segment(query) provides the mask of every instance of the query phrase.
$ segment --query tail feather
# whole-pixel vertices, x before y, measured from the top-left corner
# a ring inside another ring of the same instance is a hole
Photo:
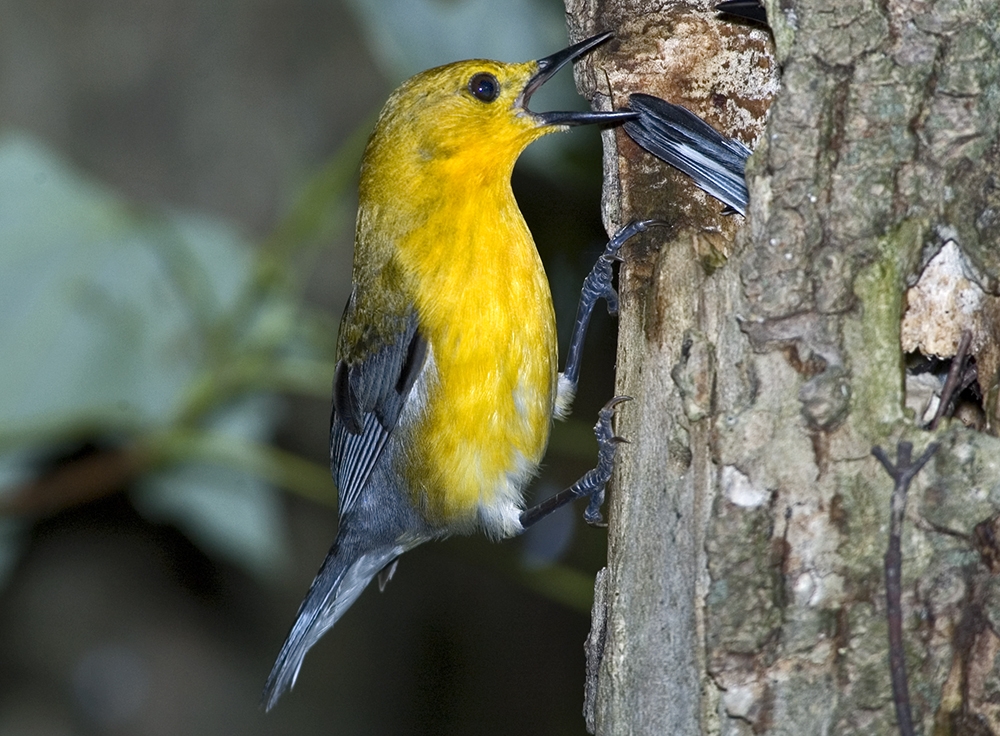
[[[353,603],[376,574],[406,550],[403,546],[391,546],[374,549],[363,549],[351,544],[346,544],[338,537],[331,549],[300,607],[290,632],[267,679],[262,696],[262,704],[267,711],[272,709],[282,694],[293,687],[307,652],[336,622]]]
[[[748,193],[745,180],[745,164],[751,152],[742,142],[724,136],[695,114],[680,106],[669,103],[654,96],[636,93],[630,96],[629,107],[639,114],[639,119],[625,123],[623,127],[629,136],[645,149],[692,177],[697,186],[740,214],[745,214],[748,202]]]

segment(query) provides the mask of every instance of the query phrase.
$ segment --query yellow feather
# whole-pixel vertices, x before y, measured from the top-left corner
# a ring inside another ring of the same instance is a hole
[[[413,441],[422,450],[408,476],[423,493],[429,517],[437,522],[472,523],[481,505],[520,503],[520,497],[498,499],[497,494],[516,492],[540,461],[547,443],[555,396],[556,344],[554,312],[545,275],[535,247],[507,186],[457,214],[455,222],[428,222],[434,246],[403,249],[414,257],[409,264],[420,283],[429,285],[416,295],[421,327],[430,345],[438,379],[427,398],[427,413]],[[486,201],[501,217],[477,217],[478,206]]]
[[[559,127],[544,126],[521,112],[516,99],[538,67],[534,62],[513,65],[477,60],[431,70],[412,78],[388,101],[366,153],[361,183],[355,281],[361,284],[385,276],[387,267],[401,271],[401,301],[416,305],[421,333],[428,342],[437,377],[427,397],[425,414],[414,433],[406,475],[429,522],[468,529],[478,521],[498,537],[515,532],[521,487],[538,465],[546,447],[554,404],[557,357],[555,319],[549,288],[538,253],[511,191],[510,178],[515,160],[529,142]],[[488,106],[465,93],[469,76],[486,69],[501,82],[501,96]]]

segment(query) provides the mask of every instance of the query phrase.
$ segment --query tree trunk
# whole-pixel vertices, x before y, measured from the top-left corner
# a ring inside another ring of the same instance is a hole
[[[668,221],[627,245],[620,277],[618,392],[636,398],[619,409],[618,434],[628,437],[611,494],[608,569],[598,580],[590,659],[589,726],[599,734],[897,734],[890,665],[885,575],[893,481],[870,452],[881,445],[893,459],[898,440],[910,440],[919,454],[933,440],[942,446],[912,483],[902,534],[902,632],[914,723],[922,734],[1000,734],[1000,576],[1000,523],[1000,443],[997,439],[997,372],[1000,331],[1000,5],[994,0],[964,2],[783,0],[767,7],[772,32],[720,17],[707,3],[651,3],[647,0],[567,0],[572,40],[613,29],[617,37],[578,70],[578,87],[599,108],[625,106],[630,92],[644,91],[687,106],[721,130],[756,147],[747,175],[752,202],[746,219],[720,216],[722,207],[617,132],[606,133],[605,216],[609,231],[636,217]],[[945,419],[934,433],[925,429],[926,400],[937,391],[963,331],[968,331],[982,398],[963,405],[970,424]],[[947,359],[921,375],[906,370],[920,352]]]

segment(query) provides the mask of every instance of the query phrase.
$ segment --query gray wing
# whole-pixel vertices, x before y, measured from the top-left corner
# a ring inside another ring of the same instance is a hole
[[[371,352],[363,360],[352,362],[342,359],[337,366],[334,379],[330,440],[331,471],[339,492],[341,520],[354,507],[381,455],[389,436],[398,422],[400,413],[426,358],[427,344],[419,332],[415,315],[411,314],[394,340]]]
[[[379,464],[388,460],[383,451],[426,359],[428,346],[418,331],[416,318],[411,314],[393,340],[368,353],[361,361],[340,360],[335,373],[330,439],[332,473],[340,494],[340,523],[338,535],[298,611],[296,619],[267,680],[262,697],[265,708],[270,710],[284,692],[293,686],[306,653],[355,601],[371,579],[421,538],[416,534],[407,543],[399,540],[400,533],[415,524],[408,514],[408,500],[393,491],[392,470]]]
[[[698,116],[686,109],[650,95],[635,93],[629,97],[629,107],[639,114],[639,119],[624,123],[625,132],[640,146],[691,177],[697,186],[743,216],[748,203],[748,193],[745,181],[745,164],[752,151],[740,141],[725,137]]]

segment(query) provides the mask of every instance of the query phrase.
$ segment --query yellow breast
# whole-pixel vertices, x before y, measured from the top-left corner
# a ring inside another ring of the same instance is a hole
[[[498,208],[482,211],[482,199],[469,201],[467,212],[453,207],[446,218],[431,218],[419,232],[420,246],[401,248],[422,287],[416,299],[421,331],[429,344],[431,375],[423,419],[416,426],[413,446],[421,450],[409,459],[407,474],[417,501],[432,522],[460,531],[478,524],[496,537],[518,533],[523,488],[537,468],[547,445],[554,402],[557,370],[557,347],[553,306],[543,268],[529,232],[511,196],[509,202],[486,201]]]

